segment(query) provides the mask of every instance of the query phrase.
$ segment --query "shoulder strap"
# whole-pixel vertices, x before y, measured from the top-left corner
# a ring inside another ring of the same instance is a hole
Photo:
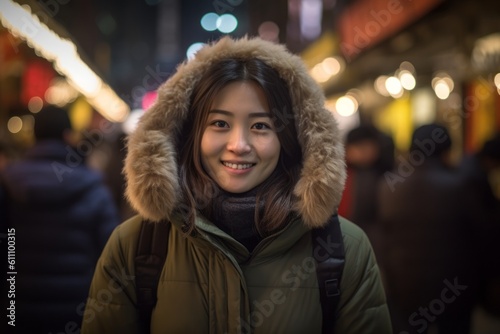
[[[343,241],[340,226],[339,218],[337,213],[330,218],[328,223],[324,228],[314,229],[312,231],[313,255],[317,263],[316,270],[318,283],[320,291],[320,297],[322,309],[322,334],[329,334],[333,333],[336,319],[336,311],[340,297],[340,282],[345,261],[345,254]]]
[[[152,311],[157,301],[157,287],[160,275],[166,259],[168,247],[168,241],[171,223],[167,221],[153,222],[144,219],[141,224],[141,229],[139,237],[135,259],[135,279],[136,285],[137,303],[140,319],[143,325],[145,334],[150,332],[150,324]]]

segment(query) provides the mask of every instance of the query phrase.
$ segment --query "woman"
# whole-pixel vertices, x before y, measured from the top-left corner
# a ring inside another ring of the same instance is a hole
[[[140,329],[136,306],[134,259],[141,222],[144,218],[154,221],[169,220],[171,224],[167,259],[164,264],[157,290],[158,300],[151,319],[151,333],[320,333],[322,320],[319,291],[315,272],[301,267],[312,254],[310,229],[326,225],[339,203],[345,177],[342,146],[334,118],[324,107],[324,97],[321,90],[310,77],[301,60],[280,46],[257,39],[233,40],[227,37],[197,52],[195,59],[180,65],[176,73],[160,88],[158,101],[142,118],[137,130],[129,139],[125,171],[128,182],[126,195],[140,215],[122,224],[112,235],[97,267],[83,323],[83,333],[138,333]],[[341,295],[337,311],[331,315],[332,321],[336,318],[335,333],[391,333],[390,322],[377,265],[366,236],[350,222],[340,219],[346,258],[340,287]]]

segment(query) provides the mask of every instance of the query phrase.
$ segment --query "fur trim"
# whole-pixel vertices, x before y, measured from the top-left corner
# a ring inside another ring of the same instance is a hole
[[[336,121],[329,111],[325,109],[323,92],[310,76],[301,59],[287,51],[284,46],[275,44],[256,38],[243,38],[236,40],[226,37],[198,51],[194,60],[188,61],[181,64],[174,75],[159,88],[157,101],[142,117],[136,130],[129,138],[124,170],[127,181],[126,195],[133,207],[145,218],[156,221],[169,217],[179,203],[180,188],[175,148],[176,139],[187,117],[191,92],[204,71],[214,62],[230,57],[247,58],[257,57],[276,69],[289,86],[296,119],[296,124],[304,160],[301,176],[293,192],[298,197],[294,208],[302,217],[305,224],[310,227],[322,227],[334,212],[340,201],[345,179],[344,151]]]

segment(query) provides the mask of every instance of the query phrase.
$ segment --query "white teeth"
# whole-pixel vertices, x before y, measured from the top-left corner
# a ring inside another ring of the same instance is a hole
[[[225,162],[223,162],[224,165],[233,169],[247,169],[253,166],[253,164],[237,164]]]

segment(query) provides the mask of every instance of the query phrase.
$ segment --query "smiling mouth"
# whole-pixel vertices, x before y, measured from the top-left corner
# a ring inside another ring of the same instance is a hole
[[[235,169],[241,170],[250,168],[254,166],[256,164],[250,163],[238,164],[226,162],[222,162],[223,165],[230,168]]]

